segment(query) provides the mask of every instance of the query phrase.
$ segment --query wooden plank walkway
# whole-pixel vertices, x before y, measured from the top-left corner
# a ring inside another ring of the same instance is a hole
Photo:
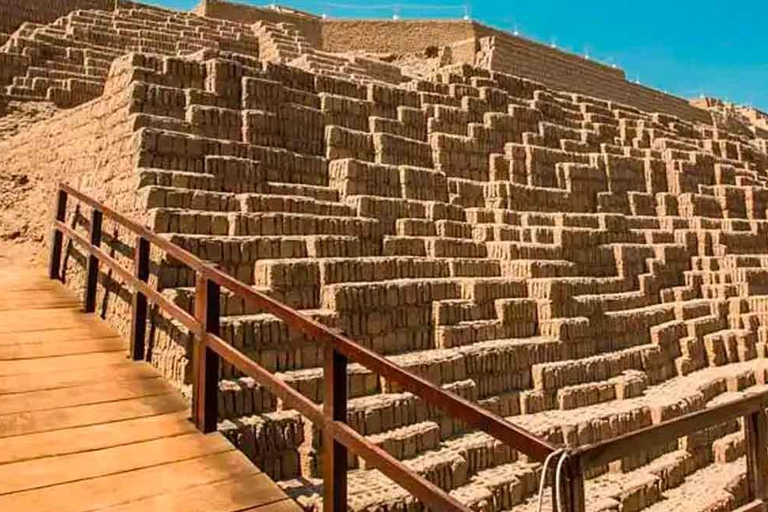
[[[219,434],[202,435],[189,420],[188,403],[149,365],[128,360],[126,341],[97,317],[82,312],[80,300],[59,283],[47,279],[40,270],[1,269],[0,274],[0,510],[11,512],[151,511],[176,512],[298,512],[302,510],[280,490],[278,486]]]

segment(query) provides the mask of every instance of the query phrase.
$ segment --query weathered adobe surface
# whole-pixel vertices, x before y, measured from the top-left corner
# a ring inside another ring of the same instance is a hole
[[[43,24],[51,23],[58,18],[78,9],[90,9],[109,10],[115,7],[116,0],[58,0],[54,1],[44,0],[4,0],[0,6],[0,33],[14,33],[23,23],[28,22]],[[0,40],[0,44],[4,41]]]
[[[720,125],[698,124],[600,99],[552,90],[538,83],[470,66],[453,66],[400,87],[309,72],[279,61],[208,49],[183,57],[131,53],[112,60],[99,97],[0,141],[0,166],[7,176],[35,175],[35,183],[16,210],[35,215],[41,235],[54,181],[63,178],[252,285],[388,356],[395,362],[556,442],[577,446],[605,439],[765,388],[768,333],[767,146],[758,133],[734,133]],[[530,510],[540,468],[520,454],[440,413],[386,380],[354,364],[350,369],[349,424],[420,473],[480,511]],[[744,503],[744,441],[739,421],[734,421],[598,468],[586,480],[589,510],[731,510]],[[226,364],[222,366],[220,388],[220,429],[310,510],[320,508],[320,435],[307,421]],[[316,402],[322,402],[322,356],[317,344],[287,330],[282,323],[226,294],[222,299],[223,337]],[[182,388],[189,384],[190,334],[154,313],[146,358]],[[352,458],[350,501],[352,510],[422,510],[421,505],[362,461]],[[191,312],[193,275],[160,254],[153,254],[153,285]],[[130,294],[106,273],[99,289],[99,310],[120,329],[127,329]],[[128,264],[135,241],[107,222],[104,246]],[[66,280],[75,288],[81,285],[85,257],[72,246],[67,247]],[[90,211],[70,203],[67,221],[86,232]]]
[[[597,62],[583,56],[567,52],[469,20],[414,20],[328,19],[288,9],[271,10],[219,0],[203,0],[195,10],[206,16],[230,20],[292,25],[320,55],[319,62],[335,59],[329,52],[340,53],[355,51],[404,55],[435,49],[450,56],[447,63],[476,65],[492,71],[498,71],[534,80],[554,89],[565,90],[633,106],[644,111],[657,111],[676,116],[692,122],[709,122],[709,114],[692,106],[684,99],[628,81],[621,69]],[[342,74],[353,75],[355,66]],[[310,71],[319,71],[323,67],[316,67]],[[390,79],[389,83],[399,83]]]
[[[703,109],[708,110],[711,114],[715,125],[727,131],[734,132],[748,138],[761,139],[768,137],[768,113],[750,106],[734,104],[713,98],[704,97],[691,100],[691,104]]]
[[[47,234],[46,222],[54,177],[76,176],[83,169],[72,162],[95,165],[99,162],[96,156],[85,157],[81,149],[97,140],[98,125],[88,117],[85,122],[80,109],[65,111],[55,120],[40,126],[36,123],[51,117],[62,108],[75,107],[95,98],[105,99],[104,86],[112,60],[130,51],[141,50],[158,54],[181,55],[194,53],[203,49],[234,50],[245,56],[258,56],[258,39],[247,26],[238,23],[142,6],[121,8],[108,11],[78,10],[69,13],[50,24],[24,23],[0,50],[0,142],[18,134],[22,136],[11,145],[22,143],[24,156],[14,161],[0,177],[0,247],[3,253],[19,259],[37,261],[42,257],[41,244]],[[42,154],[60,136],[67,133],[72,123],[90,124],[81,140],[73,132],[71,140],[61,144],[63,153],[54,169],[34,164],[48,156]],[[30,18],[36,21],[48,15],[46,11]],[[18,152],[8,151],[5,158],[13,158]],[[24,8],[40,8],[34,2]],[[121,1],[119,5],[130,6],[131,2]],[[13,11],[16,4],[5,6]],[[26,15],[23,9],[16,14]],[[65,123],[62,130],[59,118]]]
[[[47,212],[46,208],[49,197],[44,195],[50,181],[50,175],[37,169],[33,168],[0,173],[0,260],[26,261],[39,262],[42,255],[40,249],[44,242],[45,233],[43,227]],[[58,111],[53,104],[42,102],[19,102],[13,101],[4,106],[0,106],[0,142],[5,139],[27,131],[35,124],[48,119]]]
[[[27,22],[14,33],[0,50],[0,82],[2,97],[24,100],[47,100],[61,107],[73,107],[100,96],[112,61],[129,51],[141,51],[166,55],[184,55],[211,48],[223,51],[231,51],[250,56],[259,56],[258,38],[247,25],[229,21],[203,18],[194,14],[143,8],[120,8],[109,11],[93,10],[76,10],[50,24],[39,25]]]
[[[39,209],[46,200],[38,194],[45,190],[50,178],[46,171],[42,173],[37,169],[28,169],[23,171],[16,170],[0,173],[0,260],[39,261],[41,255],[40,249],[44,241],[44,234],[41,228],[43,224]],[[53,116],[59,110],[53,105],[46,102],[36,102],[0,101],[0,141],[24,132],[34,125]]]

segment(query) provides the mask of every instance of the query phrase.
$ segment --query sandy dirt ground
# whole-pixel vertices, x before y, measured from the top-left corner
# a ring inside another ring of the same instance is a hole
[[[44,261],[45,247],[49,223],[52,200],[48,192],[49,188],[43,176],[8,172],[0,168],[0,264],[6,266],[11,262],[25,265]],[[0,142],[21,132],[31,125],[52,116],[59,110],[51,104],[42,102],[26,103],[12,102],[0,107]]]

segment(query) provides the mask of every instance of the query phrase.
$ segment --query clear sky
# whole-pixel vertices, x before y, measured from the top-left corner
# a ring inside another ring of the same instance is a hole
[[[614,63],[625,70],[628,79],[684,97],[694,97],[703,94],[755,106],[768,112],[768,0],[698,0],[649,0],[637,1],[617,0],[561,1],[541,0],[472,1],[456,0],[417,0],[398,2],[390,0],[369,0],[365,2],[354,0],[284,0],[276,3],[334,17],[364,17],[391,18],[397,9],[402,18],[460,18],[468,11],[472,19],[546,43],[554,43],[561,48],[609,63]],[[198,0],[148,0],[152,3],[180,9],[190,9]],[[238,0],[255,5],[266,5],[267,1]]]

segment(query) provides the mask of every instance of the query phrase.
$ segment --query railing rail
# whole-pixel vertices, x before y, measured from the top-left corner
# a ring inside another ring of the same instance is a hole
[[[254,380],[323,429],[324,511],[331,512],[346,510],[347,494],[347,449],[362,457],[434,510],[470,512],[468,508],[447,493],[416,473],[347,425],[347,363],[352,360],[395,382],[432,405],[483,431],[535,460],[542,460],[556,449],[553,445],[518,426],[401,368],[384,357],[239,281],[101,203],[65,184],[60,184],[57,192],[48,275],[53,279],[61,278],[62,246],[65,235],[89,254],[85,295],[86,311],[94,311],[99,265],[109,268],[127,285],[133,288],[130,352],[134,359],[141,359],[144,353],[148,300],[194,333],[192,417],[198,428],[205,432],[215,431],[217,419],[218,369],[221,358]],[[259,308],[269,312],[314,340],[324,343],[324,400],[322,408],[273,375],[219,336],[220,318],[219,303],[221,286]],[[194,317],[148,285],[150,246],[154,246],[193,270],[196,276]],[[128,270],[100,247],[102,223],[104,216],[136,235],[133,270]],[[89,237],[83,236],[65,223],[68,196],[92,208]]]
[[[346,510],[347,486],[347,449],[362,457],[434,510],[470,512],[468,508],[377,446],[347,425],[347,363],[352,360],[389,379],[433,405],[483,431],[535,460],[542,460],[558,449],[545,440],[403,369],[381,356],[322,324],[259,292],[95,200],[65,184],[60,184],[57,193],[50,257],[49,274],[52,279],[59,279],[64,235],[88,252],[85,298],[85,311],[94,311],[99,265],[105,265],[133,289],[130,351],[134,359],[143,359],[146,330],[148,300],[194,333],[192,418],[200,430],[210,433],[216,429],[219,362],[222,358],[323,429],[324,511],[335,512]],[[565,512],[585,512],[584,474],[587,470],[736,418],[743,416],[747,456],[747,503],[736,512],[765,511],[768,498],[768,390],[730,402],[695,412],[615,438],[570,450],[563,487]],[[322,408],[279,379],[220,337],[219,295],[222,287],[302,331],[309,337],[324,343],[324,400]],[[148,285],[150,246],[156,247],[193,270],[196,276],[194,317]],[[133,270],[127,270],[101,248],[101,229],[104,216],[136,234]],[[65,224],[67,201],[70,196],[93,209],[87,238]]]
[[[611,439],[578,448],[570,453],[570,469],[571,479],[567,492],[569,499],[569,512],[582,512],[586,510],[584,503],[583,478],[584,472],[620,458],[645,451],[693,433],[721,424],[739,417],[743,418],[745,438],[747,475],[747,498],[749,503],[740,508],[739,512],[762,510],[768,497],[768,423],[766,412],[768,405],[768,391],[761,391],[736,400],[691,413]]]

